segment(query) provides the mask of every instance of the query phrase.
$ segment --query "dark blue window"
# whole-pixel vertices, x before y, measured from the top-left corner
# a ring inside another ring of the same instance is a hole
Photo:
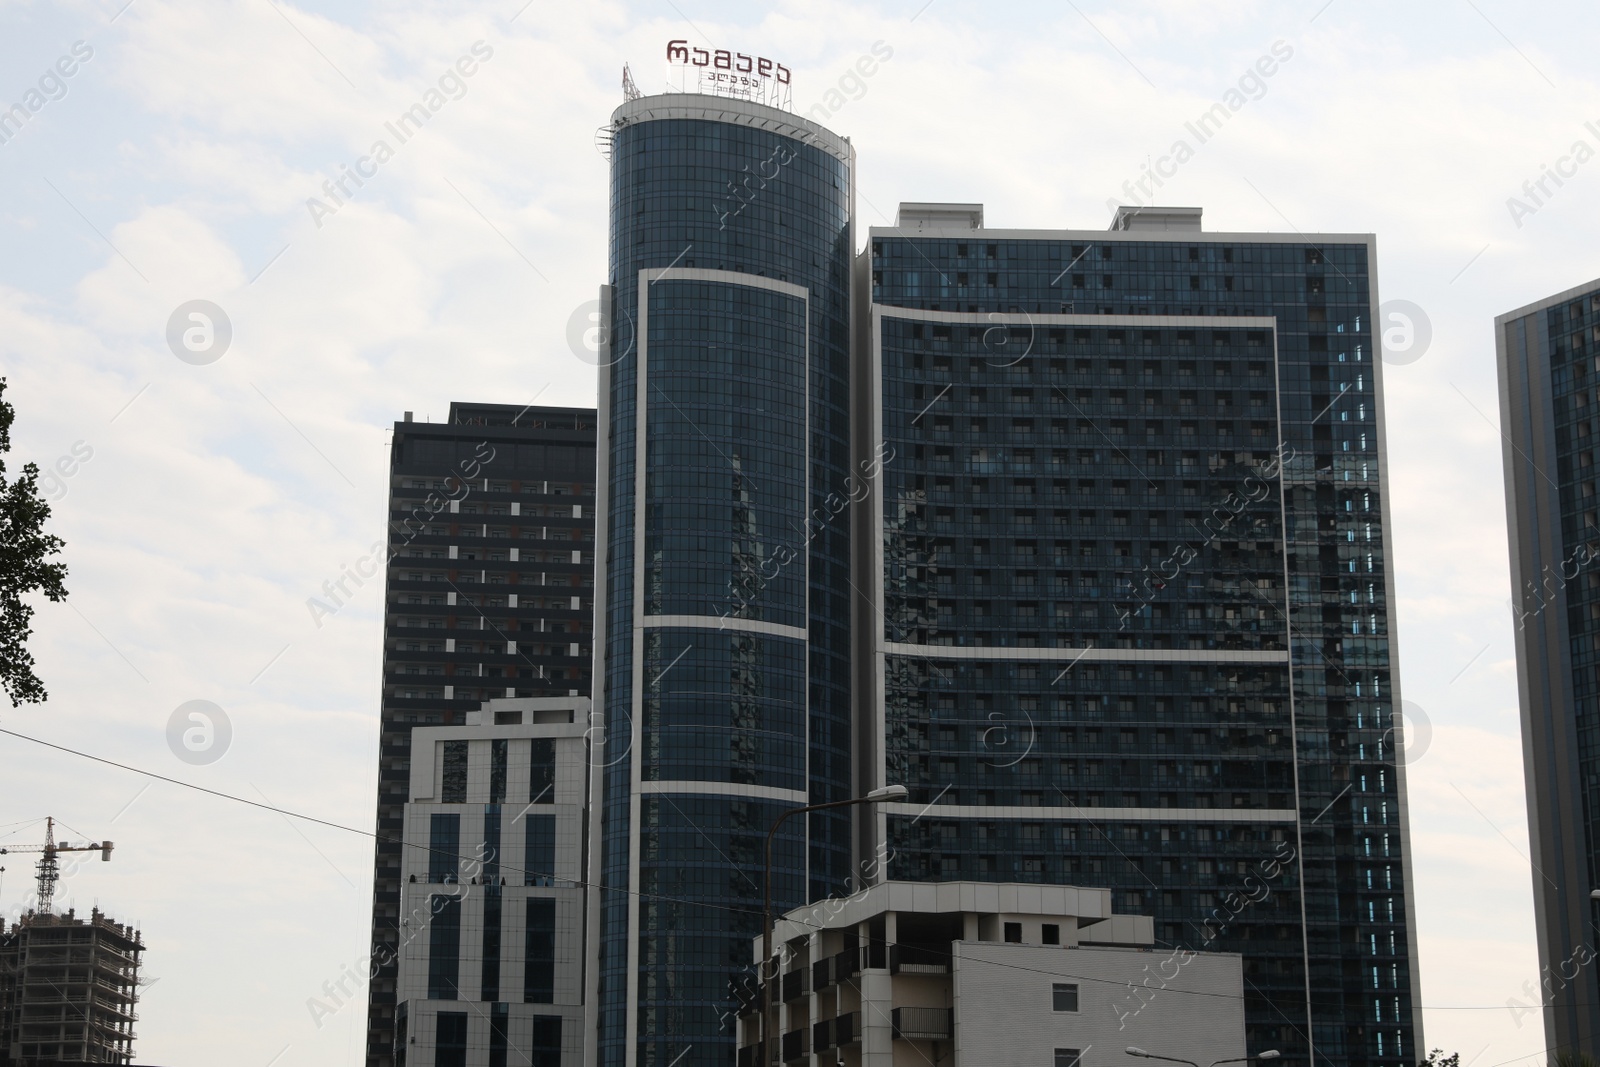
[[[461,899],[456,897],[432,896],[431,901],[431,916],[429,924],[428,999],[459,1000],[459,974],[461,919]]]
[[[499,886],[486,888],[484,892],[483,914],[482,950],[480,1001],[492,1002],[499,999],[500,986],[502,909],[502,892]]]
[[[535,1016],[533,1022],[533,1043],[530,1049],[531,1067],[561,1067],[562,1035],[562,1019],[558,1016]]]
[[[488,1067],[507,1067],[509,1046],[508,1035],[508,1004],[496,1003],[491,1006],[490,1021],[490,1041]]]
[[[504,803],[507,783],[509,741],[505,739],[493,739],[491,743],[490,786],[490,802],[495,804]]]
[[[435,1067],[467,1067],[468,1014],[457,1012],[441,1012],[436,1015],[437,1032],[436,1049],[434,1059]]]
[[[530,790],[529,801],[533,803],[554,804],[555,764],[555,751],[553,739],[531,739],[530,768]]]
[[[555,947],[555,900],[546,898],[528,898],[526,902],[526,921],[524,989],[523,1003],[552,1003],[554,999]]]
[[[484,885],[495,885],[501,881],[500,873],[501,824],[502,814],[498,804],[485,805],[484,814],[484,835],[482,865],[482,880]]]
[[[556,816],[552,814],[530,814],[525,816],[525,835],[524,884],[534,886],[549,886],[554,885],[556,829]]]
[[[430,815],[430,828],[428,882],[433,883],[453,883],[458,880],[460,836],[460,816],[456,814],[435,814]]]
[[[468,753],[468,743],[464,741],[444,742],[442,774],[441,801],[445,803],[465,803],[467,795]]]

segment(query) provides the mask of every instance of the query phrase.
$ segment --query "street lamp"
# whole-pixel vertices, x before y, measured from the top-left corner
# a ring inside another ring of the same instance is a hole
[[[1249,1056],[1219,1060],[1211,1062],[1210,1067],[1218,1067],[1223,1064],[1247,1062],[1251,1060],[1270,1060],[1278,1058],[1281,1054],[1279,1050],[1274,1049],[1261,1052],[1254,1056]],[[1200,1067],[1192,1061],[1153,1054],[1135,1046],[1131,1046],[1125,1049],[1126,1054],[1137,1057],[1186,1064],[1190,1067]]]
[[[773,840],[782,823],[791,816],[816,811],[872,803],[902,801],[909,797],[909,790],[903,785],[891,785],[875,789],[863,796],[846,800],[795,807],[782,812],[772,824],[766,837],[764,880],[764,926],[762,967],[768,966],[772,959],[771,941],[773,930],[771,907],[772,851]],[[763,996],[761,1036],[767,1048],[763,1060],[781,1063],[774,1038],[772,1020],[774,1003],[772,985],[778,978],[777,968],[773,967],[768,979],[762,984]]]
[[[1200,1067],[1195,1062],[1184,1059],[1162,1056],[1150,1053],[1138,1047],[1128,1046],[1125,1051],[1127,1055],[1143,1058],[1186,1064],[1190,1067]]]

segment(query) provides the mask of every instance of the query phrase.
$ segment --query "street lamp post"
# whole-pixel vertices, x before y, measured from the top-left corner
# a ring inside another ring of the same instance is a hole
[[[863,804],[906,800],[910,793],[904,785],[892,785],[876,789],[863,796],[846,800],[794,807],[781,813],[771,825],[766,840],[764,877],[763,881],[764,897],[763,968],[771,963],[773,923],[771,908],[772,850],[774,837],[785,820],[794,815]],[[775,965],[768,978],[762,983],[763,997],[761,1035],[765,1048],[764,1062],[781,1063],[772,1018],[774,1006],[772,986],[779,977]]]
[[[1252,1060],[1272,1060],[1278,1058],[1281,1054],[1279,1050],[1274,1049],[1264,1051],[1253,1056],[1238,1057],[1213,1061],[1208,1067],[1218,1067],[1223,1064],[1248,1062]],[[1184,1059],[1153,1054],[1137,1047],[1131,1046],[1125,1049],[1126,1054],[1136,1057],[1185,1064],[1191,1067],[1200,1067],[1195,1062]]]
[[[1125,1049],[1126,1054],[1137,1057],[1186,1064],[1190,1067],[1200,1067],[1194,1061],[1178,1058],[1156,1055],[1134,1046],[1130,1046]]]

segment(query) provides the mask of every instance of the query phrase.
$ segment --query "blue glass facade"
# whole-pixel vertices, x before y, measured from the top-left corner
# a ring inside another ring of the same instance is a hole
[[[1547,1043],[1557,1049],[1590,1050],[1600,1025],[1600,978],[1588,963],[1600,950],[1600,906],[1588,896],[1600,877],[1600,603],[1600,505],[1596,505],[1600,398],[1600,282],[1592,282],[1496,318],[1516,643],[1536,916],[1544,996],[1519,998],[1512,1007],[1531,1012],[1542,999]]]
[[[774,817],[799,803],[845,798],[850,791],[849,530],[807,520],[849,474],[850,154],[848,146],[816,126],[757,104],[664,95],[624,104],[612,121],[610,347],[600,394],[607,431],[602,661],[608,748],[598,872],[601,884],[598,1010],[599,1059],[606,1065],[731,1064],[735,989],[762,917],[762,840]],[[790,822],[775,848],[774,907],[791,908],[844,878],[852,857],[848,819],[830,816]]]
[[[892,807],[886,825],[891,878],[1062,882],[1114,888],[1119,907],[1153,915],[1162,944],[1244,953],[1249,1047],[1282,1049],[1288,1061],[1398,1065],[1419,1054],[1403,777],[1393,751],[1395,690],[1368,240],[1303,241],[1249,235],[873,229],[870,240],[873,344],[885,465],[880,483],[882,632],[877,652],[884,778],[911,787],[914,804]]]

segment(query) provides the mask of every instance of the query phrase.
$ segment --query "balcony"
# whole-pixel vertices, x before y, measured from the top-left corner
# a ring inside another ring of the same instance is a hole
[[[801,1059],[810,1053],[809,1042],[810,1032],[806,1029],[800,1029],[783,1034],[781,1042],[782,1059],[785,1063]]]
[[[949,973],[951,958],[948,946],[941,948],[896,944],[889,947],[889,967],[891,974],[917,974],[940,975]]]
[[[812,989],[819,991],[828,987],[832,981],[832,958],[823,958],[812,965]]]
[[[786,1003],[797,999],[808,992],[804,983],[805,974],[804,970],[795,970],[782,975],[781,990],[781,1000]]]
[[[892,1009],[891,1015],[893,1038],[948,1040],[953,1037],[953,1009],[904,1007]]]
[[[819,1021],[812,1026],[812,1037],[813,1051],[819,1054],[831,1048],[849,1045],[859,1041],[860,1037],[859,1013],[848,1013],[833,1019]]]

